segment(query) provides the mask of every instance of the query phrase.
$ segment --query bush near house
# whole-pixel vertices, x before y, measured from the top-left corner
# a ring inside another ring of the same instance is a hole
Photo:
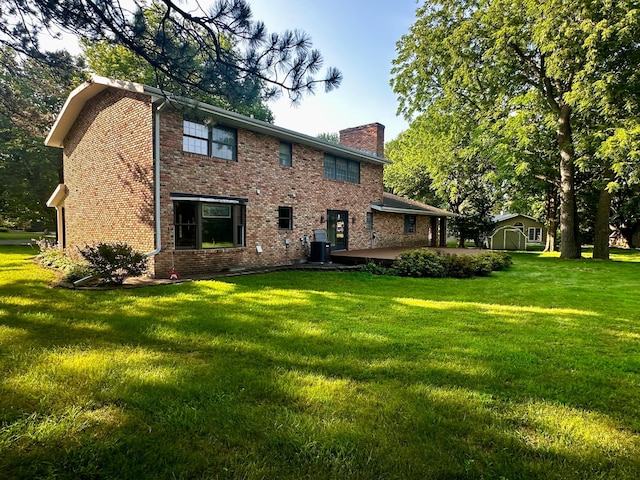
[[[379,275],[394,275],[406,277],[419,277],[440,278],[444,277],[459,278],[470,278],[476,276],[488,276],[493,271],[503,270],[511,265],[511,257],[503,252],[485,252],[475,255],[460,255],[437,252],[421,249],[406,252],[400,255],[389,268],[370,263],[362,267],[361,271]]]
[[[142,253],[136,251],[129,245],[125,243],[117,242],[115,243],[99,243],[94,246],[87,246],[80,251],[81,255],[89,264],[93,274],[104,283],[119,285],[123,283],[126,278],[139,276],[143,274],[147,271],[147,262],[148,258]]]

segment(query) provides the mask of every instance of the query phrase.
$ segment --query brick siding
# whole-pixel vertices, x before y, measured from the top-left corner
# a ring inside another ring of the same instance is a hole
[[[348,210],[348,249],[371,248],[371,231],[365,228],[366,216],[372,202],[381,202],[383,191],[383,165],[361,162],[360,184],[324,179],[324,151],[293,143],[291,168],[279,165],[279,139],[243,129],[237,131],[237,161],[228,161],[183,151],[183,117],[179,111],[167,107],[160,115],[160,167],[161,251],[150,262],[152,276],[164,277],[173,265],[181,275],[219,271],[235,267],[255,267],[291,264],[305,259],[308,252],[300,241],[301,236],[313,240],[313,230],[326,228],[327,210]],[[125,241],[141,251],[147,252],[155,249],[153,111],[150,96],[109,88],[89,100],[66,138],[64,152],[64,174],[69,193],[65,203],[67,250],[73,252],[87,243]],[[175,250],[174,207],[170,193],[246,198],[246,247],[194,250]],[[429,237],[429,217],[418,216],[416,234],[404,234],[404,216],[374,212],[375,246],[426,245]],[[363,128],[347,129],[346,145],[383,154],[383,125],[372,124]],[[279,230],[277,208],[281,206],[293,207],[293,230]],[[358,132],[366,139],[361,143],[355,142]]]
[[[77,255],[77,248],[99,242],[125,241],[140,251],[151,251],[154,247],[152,111],[149,96],[129,93],[114,89],[107,89],[88,101],[66,138],[64,152],[64,180],[69,192],[65,202],[65,225],[67,252]]]

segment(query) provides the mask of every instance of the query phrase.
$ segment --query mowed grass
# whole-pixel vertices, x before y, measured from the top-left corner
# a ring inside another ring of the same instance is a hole
[[[362,273],[293,271],[131,290],[77,291],[47,288],[54,275],[30,263],[31,249],[0,246],[0,478],[371,479],[637,479],[640,472],[640,253],[615,251],[611,263],[591,260],[567,261],[538,253],[515,254],[512,269],[472,280],[377,277]]]

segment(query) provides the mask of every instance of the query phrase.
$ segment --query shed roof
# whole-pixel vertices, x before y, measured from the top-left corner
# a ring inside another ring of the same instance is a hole
[[[364,151],[329,142],[315,137],[300,133],[208,104],[183,97],[177,96],[157,88],[137,83],[96,76],[71,92],[58,116],[45,141],[46,145],[62,148],[66,137],[87,102],[99,93],[108,88],[113,88],[149,95],[153,101],[164,100],[171,104],[198,109],[207,113],[217,120],[226,125],[237,127],[279,138],[283,140],[308,146],[339,156],[368,163],[379,164],[391,164],[389,160],[378,156],[374,153]]]
[[[491,218],[492,221],[497,223],[512,219],[519,217],[523,217],[539,223],[543,223],[537,219],[533,217],[527,215],[515,213],[506,213],[508,214],[503,214],[493,215]]]

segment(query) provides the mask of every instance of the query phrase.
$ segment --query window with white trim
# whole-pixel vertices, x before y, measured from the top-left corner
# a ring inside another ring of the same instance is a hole
[[[529,227],[528,230],[528,241],[531,242],[542,242],[542,228],[538,227]]]

